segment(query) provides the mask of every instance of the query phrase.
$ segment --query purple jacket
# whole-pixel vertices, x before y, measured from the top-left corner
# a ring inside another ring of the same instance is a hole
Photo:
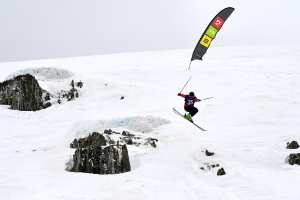
[[[184,107],[193,107],[196,101],[197,102],[202,101],[195,96],[187,95],[180,93],[177,94],[177,95],[182,97],[185,98],[185,102]]]

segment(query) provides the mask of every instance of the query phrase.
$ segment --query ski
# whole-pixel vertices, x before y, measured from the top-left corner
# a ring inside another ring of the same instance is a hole
[[[201,127],[195,123],[190,121],[183,117],[185,116],[182,114],[174,108],[173,109],[174,113],[180,116],[186,120],[191,123],[195,126],[202,131],[207,131],[207,130]]]

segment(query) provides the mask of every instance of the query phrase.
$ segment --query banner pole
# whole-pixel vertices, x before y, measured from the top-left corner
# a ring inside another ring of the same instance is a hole
[[[188,69],[190,71],[192,61],[190,61]]]
[[[186,83],[185,83],[183,87],[179,93],[181,93],[187,85],[191,79],[193,77],[191,76],[190,76]]]

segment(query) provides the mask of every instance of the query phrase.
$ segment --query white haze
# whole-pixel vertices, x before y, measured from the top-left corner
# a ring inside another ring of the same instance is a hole
[[[186,48],[192,49],[212,17],[224,7],[231,6],[237,8],[212,45],[282,44],[287,44],[292,42],[298,44],[300,39],[296,36],[300,34],[297,21],[300,17],[298,10],[299,2],[295,0],[263,0],[244,1],[230,0],[226,1],[220,0],[205,1],[201,0],[161,0],[112,0],[108,1],[102,0],[88,0],[84,1],[74,0],[58,0],[44,1],[28,0],[24,1],[10,0],[0,2],[0,62],[56,57],[77,56],[96,54],[104,54],[120,52]]]

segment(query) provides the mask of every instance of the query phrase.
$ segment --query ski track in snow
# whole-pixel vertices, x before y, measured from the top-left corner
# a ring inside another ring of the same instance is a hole
[[[298,125],[300,118],[299,109],[300,66],[299,47],[283,48],[282,47],[235,47],[211,48],[202,62],[194,61],[192,65],[193,77],[184,92],[193,90],[199,98],[213,96],[215,98],[195,104],[200,109],[194,120],[209,131],[202,132],[177,116],[172,111],[172,106],[182,110],[183,99],[175,95],[190,75],[186,70],[191,52],[187,50],[119,54],[76,58],[54,59],[0,64],[0,81],[20,70],[29,69],[34,72],[35,66],[46,66],[47,75],[37,77],[42,86],[52,92],[59,90],[70,83],[70,79],[81,80],[85,83],[80,98],[75,101],[53,106],[48,109],[37,112],[22,112],[9,110],[7,106],[0,105],[0,199],[11,200],[19,199],[42,200],[93,200],[98,199],[111,200],[120,198],[134,200],[147,199],[228,200],[298,200],[300,179],[300,167],[287,165],[285,159],[289,153],[298,151],[285,149],[286,142],[295,139],[299,141]],[[146,147],[140,148],[128,146],[133,170],[129,173],[114,175],[97,175],[66,172],[65,168],[74,150],[68,147],[73,138],[83,136],[91,131],[99,131],[107,128],[118,130],[127,130],[159,139],[157,149]],[[227,174],[221,177],[216,176],[216,170],[203,171],[199,168],[206,162],[219,163],[225,170]],[[56,68],[64,70],[73,76],[58,75],[65,78],[52,78]],[[215,152],[214,157],[206,157],[204,153],[205,149]],[[120,100],[121,95],[126,98]]]

